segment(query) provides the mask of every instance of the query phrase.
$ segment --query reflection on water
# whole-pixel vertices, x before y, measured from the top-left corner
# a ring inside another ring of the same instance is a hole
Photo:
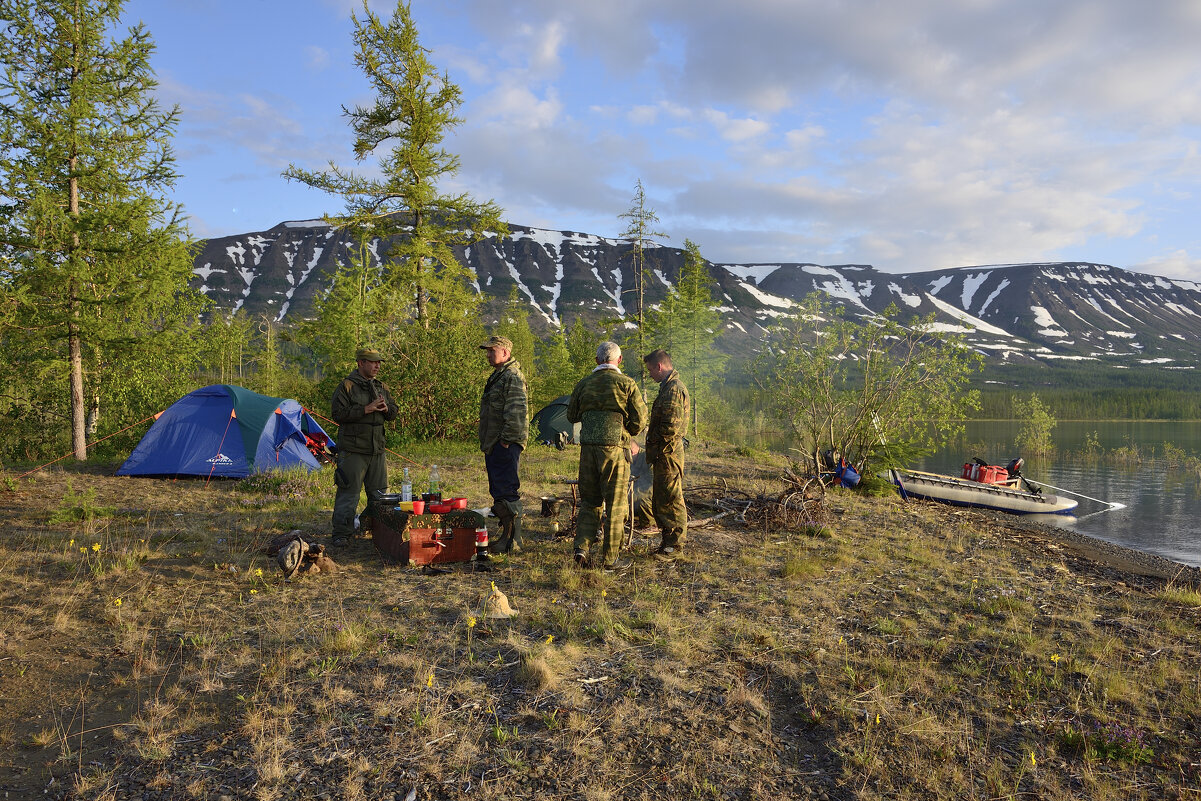
[[[1097,500],[1081,499],[1076,518],[1047,520],[1058,525],[1070,525],[1075,531],[1113,543],[1159,555],[1188,565],[1201,566],[1201,481],[1196,474],[1177,474],[1151,460],[1138,464],[1084,463],[1069,453],[1083,449],[1086,437],[1094,435],[1104,451],[1134,446],[1142,453],[1161,452],[1166,441],[1192,455],[1201,454],[1201,423],[1120,421],[1112,422],[1060,422],[1053,434],[1061,455],[1042,459],[1026,455],[1026,475],[1034,480]],[[1018,454],[1013,443],[1019,428],[1018,422],[968,422],[961,443],[912,467],[959,476],[963,463],[976,456],[1002,466]],[[761,438],[748,444],[787,453],[792,443],[781,440]],[[1125,508],[1106,512],[1106,502],[1125,503]]]

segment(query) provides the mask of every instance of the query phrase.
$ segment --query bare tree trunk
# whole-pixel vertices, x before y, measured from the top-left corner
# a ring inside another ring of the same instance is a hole
[[[96,436],[98,428],[100,409],[100,398],[99,393],[93,390],[88,404],[85,428],[85,435],[88,440],[93,440]]]
[[[69,353],[69,380],[71,400],[72,432],[72,447],[75,460],[86,461],[87,457],[86,421],[84,395],[82,360],[82,344],[78,329],[74,323],[70,323],[68,335]]]
[[[70,295],[71,316],[68,321],[69,381],[72,426],[71,427],[73,456],[79,461],[87,461],[86,417],[84,397],[82,343],[78,320],[80,316],[79,286],[72,280],[68,288]],[[70,177],[69,182],[69,214],[77,219],[80,213],[79,200],[79,182],[76,176],[77,158],[73,155],[69,160]],[[78,233],[74,233],[73,238],[73,252],[68,255],[68,263],[76,258],[80,243]],[[76,15],[80,11],[77,2]]]

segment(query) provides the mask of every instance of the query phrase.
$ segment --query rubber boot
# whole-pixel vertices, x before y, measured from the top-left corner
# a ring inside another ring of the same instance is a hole
[[[518,552],[524,546],[522,521],[523,513],[523,506],[520,500],[515,501],[504,501],[503,504],[507,506],[511,514],[509,535],[511,542],[511,549]]]
[[[499,500],[493,506],[491,511],[501,522],[501,531],[495,543],[489,546],[490,552],[498,554],[509,553],[515,551],[519,551],[523,543],[521,518],[523,509],[520,501],[513,501]]]
[[[496,536],[490,539],[489,550],[492,554],[502,554],[509,553],[512,547],[512,513],[504,501],[496,501],[491,508],[491,512],[500,522],[500,529]]]

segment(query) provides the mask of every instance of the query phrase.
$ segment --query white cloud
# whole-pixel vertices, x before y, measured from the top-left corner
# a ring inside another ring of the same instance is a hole
[[[309,45],[304,48],[307,63],[310,69],[315,70],[325,70],[329,65],[330,61],[330,57],[328,52],[325,48],[313,45]]]
[[[562,105],[554,88],[548,89],[545,97],[539,97],[526,86],[513,82],[506,82],[479,99],[474,106],[477,125],[493,126],[498,123],[524,130],[550,127],[556,123],[562,110]]]
[[[759,120],[747,118],[739,119],[733,119],[725,112],[710,108],[703,111],[702,115],[718,132],[723,139],[735,142],[742,142],[762,136],[770,130],[769,124]]]
[[[1201,257],[1194,256],[1185,250],[1178,250],[1161,257],[1153,258],[1131,268],[1138,271],[1173,278],[1197,282],[1201,282]]]

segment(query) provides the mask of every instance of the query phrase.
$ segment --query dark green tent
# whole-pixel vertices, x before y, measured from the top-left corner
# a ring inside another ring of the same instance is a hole
[[[578,423],[574,425],[567,420],[566,411],[570,396],[563,395],[550,402],[535,414],[530,421],[535,440],[539,443],[545,445],[578,444],[580,427]]]

